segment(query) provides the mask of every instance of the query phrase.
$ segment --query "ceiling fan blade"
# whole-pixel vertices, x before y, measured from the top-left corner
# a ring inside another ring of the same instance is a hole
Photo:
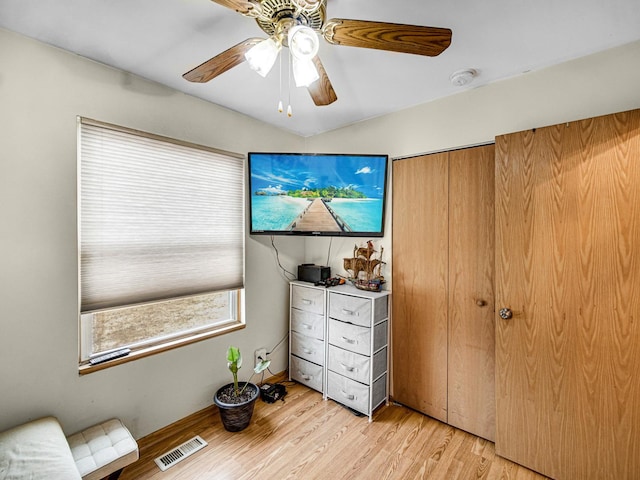
[[[249,0],[211,0],[218,4],[236,11],[241,14],[254,17],[259,16],[261,9],[260,4],[256,2]]]
[[[219,75],[244,62],[245,60],[244,54],[251,48],[263,40],[259,38],[249,38],[208,60],[183,75],[183,78],[191,82],[201,83],[205,83]]]
[[[335,92],[324,68],[317,54],[313,59],[313,60],[319,75],[319,79],[307,87],[310,94],[316,106],[323,106],[331,104],[337,100],[337,96]]]
[[[443,52],[450,44],[452,31],[447,28],[408,25],[369,21],[342,19],[337,18],[327,21],[323,29],[323,37],[332,44],[375,49],[429,56],[436,56]]]

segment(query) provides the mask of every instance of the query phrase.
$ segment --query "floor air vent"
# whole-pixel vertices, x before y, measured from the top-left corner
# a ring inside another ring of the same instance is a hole
[[[192,439],[182,444],[176,448],[155,459],[155,462],[162,471],[164,471],[184,459],[208,445],[200,436],[197,436]]]

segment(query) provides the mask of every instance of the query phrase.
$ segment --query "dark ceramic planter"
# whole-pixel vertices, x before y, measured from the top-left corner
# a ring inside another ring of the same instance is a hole
[[[232,432],[237,432],[246,428],[249,424],[251,420],[255,403],[259,395],[259,389],[257,385],[250,383],[246,386],[247,391],[253,391],[250,399],[242,403],[228,403],[221,401],[218,397],[218,392],[234,384],[230,383],[220,388],[213,397],[214,403],[218,407],[223,425],[226,430]],[[239,382],[239,387],[243,388],[246,382]]]

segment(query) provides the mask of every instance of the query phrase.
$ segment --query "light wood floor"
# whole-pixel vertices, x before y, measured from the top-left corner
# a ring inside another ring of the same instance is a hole
[[[358,417],[332,400],[323,401],[321,394],[300,385],[287,382],[288,393],[285,400],[270,404],[258,400],[251,425],[242,432],[230,433],[224,430],[214,406],[203,410],[139,440],[140,460],[124,470],[120,480],[199,479],[217,480],[258,479],[363,479],[476,479],[529,480],[546,478],[495,455],[494,444],[444,424],[404,407],[396,405],[382,406],[375,413],[372,424],[366,417]],[[154,459],[195,436],[199,435],[209,443],[207,447],[163,472],[154,464]]]

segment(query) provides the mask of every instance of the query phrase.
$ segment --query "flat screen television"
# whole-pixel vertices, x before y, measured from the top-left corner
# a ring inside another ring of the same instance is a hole
[[[380,237],[384,234],[386,188],[388,155],[355,154],[277,153],[249,152],[248,157],[250,204],[250,234]]]

